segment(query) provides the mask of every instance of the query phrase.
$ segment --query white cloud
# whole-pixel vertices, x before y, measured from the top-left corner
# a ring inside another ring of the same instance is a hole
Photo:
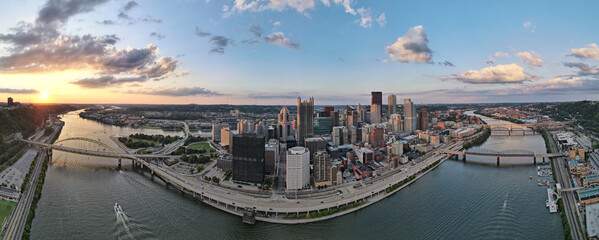
[[[500,65],[489,67],[484,68],[480,70],[470,70],[451,77],[440,78],[443,80],[458,80],[466,83],[479,84],[513,83],[522,83],[525,81],[532,80],[536,78],[536,76],[526,73],[523,68],[518,65],[514,63],[507,65]]]
[[[520,57],[524,62],[532,66],[541,67],[544,61],[540,58],[540,55],[533,51],[528,51],[530,52],[522,52],[516,53],[516,56]]]
[[[176,77],[181,77],[185,76],[189,74],[189,70],[184,70],[186,71],[182,71],[176,74]]]
[[[278,21],[272,24],[274,25],[272,26],[276,27],[280,26],[280,22]]]
[[[599,48],[597,44],[593,43],[589,44],[587,48],[585,48],[571,49],[570,54],[567,55],[569,56],[573,56],[580,59],[586,59],[591,58],[599,61]]]
[[[351,15],[356,15],[356,11],[351,7],[351,0],[333,0],[334,3],[338,5],[342,5],[345,9],[345,12],[348,13],[353,14]]]
[[[381,27],[385,26],[387,22],[385,13],[382,13],[377,19],[377,21]]]
[[[357,9],[358,14],[359,12],[360,18],[360,19],[355,22],[358,22],[361,27],[365,28],[369,28],[372,26],[372,22],[373,20],[370,11],[370,9],[361,8]]]
[[[431,61],[432,56],[432,52],[428,46],[428,41],[426,33],[423,27],[419,25],[409,29],[406,34],[398,38],[396,42],[391,45],[386,47],[385,49],[391,59],[391,60],[406,63],[410,61],[417,63],[427,63]]]
[[[493,54],[495,55],[490,56],[486,63],[489,64],[494,64],[495,59],[499,57],[509,57],[509,54],[504,52],[498,51]]]
[[[534,25],[529,21],[523,23],[523,28],[524,26],[525,30],[527,30],[534,33],[535,31],[536,26]]]

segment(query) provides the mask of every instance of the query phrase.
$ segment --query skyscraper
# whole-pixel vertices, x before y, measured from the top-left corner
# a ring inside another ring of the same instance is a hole
[[[297,144],[303,146],[304,144],[304,138],[313,136],[314,124],[313,125],[314,117],[314,98],[312,97],[307,101],[301,101],[301,97],[297,99]]]
[[[294,190],[301,189],[309,184],[310,178],[310,152],[307,148],[301,147],[293,147],[287,151],[286,170],[286,184],[288,190]]]
[[[391,94],[391,95],[388,96],[388,116],[390,116],[397,113],[397,100],[396,95]]]
[[[314,157],[314,173],[313,178],[315,187],[328,186],[332,185],[331,169],[331,165],[330,156],[326,151],[318,151]]]
[[[312,132],[316,135],[321,135],[330,134],[332,130],[331,119],[330,117],[316,117],[314,120],[314,132]]]
[[[382,114],[382,92],[371,92],[371,107],[370,111],[371,123],[379,123],[381,122]]]
[[[292,135],[292,129],[290,120],[291,120],[289,113],[289,110],[284,106],[280,111],[279,115],[278,116],[278,121],[276,130],[276,134],[278,139],[281,143],[283,143],[287,142],[288,138],[288,137]]]
[[[252,184],[262,184],[264,179],[265,165],[265,141],[264,137],[253,133],[237,134],[233,138],[233,148],[232,152],[233,160],[233,182]]]
[[[413,133],[415,130],[417,126],[416,119],[416,112],[415,107],[411,101],[411,99],[404,99],[404,129],[406,132]]]
[[[426,108],[422,108],[418,111],[418,115],[417,120],[418,118],[417,125],[417,129],[422,130],[427,130],[428,128],[428,121],[429,123],[428,113]]]

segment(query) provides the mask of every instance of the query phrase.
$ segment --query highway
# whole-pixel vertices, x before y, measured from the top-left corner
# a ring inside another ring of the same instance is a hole
[[[571,191],[562,191],[560,194],[562,198],[564,207],[561,211],[565,211],[569,224],[571,232],[572,238],[576,240],[582,239],[584,238],[581,230],[578,226],[577,219],[577,213],[576,200],[574,195],[575,193]],[[572,188],[572,184],[570,179],[570,175],[566,166],[567,162],[565,158],[561,157],[556,157],[558,158],[554,158],[554,165],[557,179],[560,184],[562,188],[567,189]],[[559,152],[552,137],[550,136],[550,144],[553,152]],[[580,221],[582,225],[582,220],[580,220]]]
[[[8,222],[5,229],[4,228],[2,239],[12,240],[13,239],[21,239],[30,209],[33,198],[34,197],[40,174],[44,160],[46,156],[46,151],[40,151],[33,173],[27,185],[25,191],[21,195],[21,196],[8,220]]]

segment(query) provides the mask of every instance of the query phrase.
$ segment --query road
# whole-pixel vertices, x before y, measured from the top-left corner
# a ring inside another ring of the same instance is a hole
[[[35,194],[36,188],[38,184],[39,177],[46,154],[46,151],[40,151],[38,158],[34,167],[33,175],[30,176],[30,180],[27,184],[25,191],[21,195],[21,196],[14,209],[7,223],[6,228],[3,232],[2,239],[6,239],[10,240],[15,239],[21,239],[30,209],[33,198]]]
[[[572,238],[576,240],[583,239],[583,235],[581,230],[578,225],[577,219],[577,215],[579,216],[576,204],[576,200],[573,191],[563,191],[560,193],[562,198],[565,212],[570,226]],[[566,166],[567,160],[563,157],[554,158],[554,165],[557,179],[563,189],[572,188],[572,184],[570,179],[570,175]],[[550,140],[550,144],[553,152],[558,152],[557,146],[555,144],[552,137]],[[578,219],[582,225],[583,221]]]
[[[404,168],[400,171],[391,175],[377,178],[377,181],[371,184],[365,184],[360,187],[355,188],[356,182],[335,186],[339,191],[339,193],[311,198],[289,199],[279,196],[275,196],[271,198],[258,198],[250,196],[234,190],[227,189],[193,178],[188,178],[180,176],[164,168],[157,166],[148,164],[144,164],[156,173],[166,178],[172,183],[192,191],[198,195],[202,195],[220,203],[219,207],[225,204],[231,207],[235,206],[239,208],[252,207],[259,211],[267,212],[288,213],[313,211],[337,207],[344,204],[353,202],[376,195],[385,197],[385,192],[386,188],[407,178],[421,171],[426,167],[439,160],[446,160],[448,156],[441,154],[430,153],[415,165]],[[461,143],[452,145],[454,147],[461,147]],[[283,217],[279,214],[279,218]],[[273,219],[277,217],[272,216]]]

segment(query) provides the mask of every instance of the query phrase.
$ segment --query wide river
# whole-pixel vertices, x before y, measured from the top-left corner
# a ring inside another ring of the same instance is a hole
[[[545,205],[546,187],[537,186],[536,166],[528,165],[515,166],[511,165],[494,166],[495,159],[468,157],[467,162],[449,160],[414,183],[392,196],[362,210],[327,221],[300,225],[281,225],[262,223],[251,225],[242,224],[241,218],[215,209],[167,187],[160,181],[127,169],[121,173],[116,168],[116,160],[75,155],[66,153],[54,152],[33,223],[32,239],[354,239],[358,238],[381,239],[563,239],[561,220],[559,214],[550,214]],[[117,148],[109,137],[116,135],[123,136],[139,132],[150,134],[176,134],[158,130],[122,128],[102,124],[79,118],[75,111],[61,117],[66,122],[59,140],[74,137],[86,137],[99,140]],[[526,149],[544,152],[544,142],[540,135],[525,136],[492,136],[480,148],[509,149]],[[117,216],[113,208],[116,201],[121,205],[127,216]],[[511,163],[531,163],[532,159],[512,159]]]

